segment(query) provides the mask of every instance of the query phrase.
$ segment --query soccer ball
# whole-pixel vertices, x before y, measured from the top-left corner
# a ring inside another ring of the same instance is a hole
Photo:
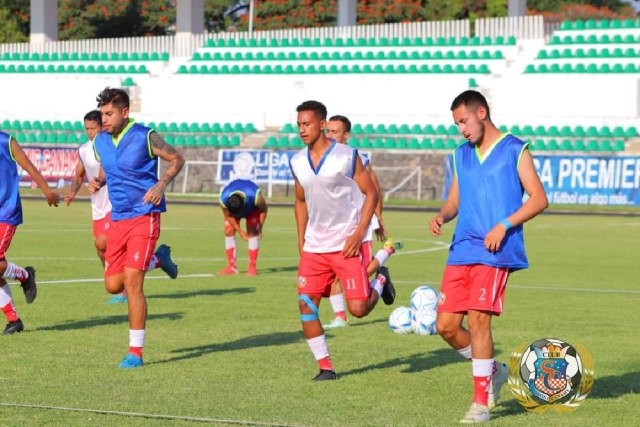
[[[422,309],[414,313],[412,320],[412,325],[414,330],[416,334],[421,335],[427,336],[432,335],[436,335],[437,333],[436,325],[437,313],[436,311],[429,308],[425,308],[427,309]]]
[[[397,308],[390,314],[389,319],[389,325],[392,331],[398,334],[409,334],[413,332],[412,320],[413,316],[413,311],[408,307],[402,306]]]
[[[415,312],[425,309],[430,309],[434,311],[436,310],[440,297],[439,293],[434,289],[428,286],[422,286],[415,289],[412,293],[410,297],[410,301],[411,307]]]

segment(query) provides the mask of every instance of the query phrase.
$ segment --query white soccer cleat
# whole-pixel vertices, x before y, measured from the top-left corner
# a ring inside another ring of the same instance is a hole
[[[329,324],[323,325],[323,329],[328,329],[343,328],[347,326],[347,321],[344,320],[340,318],[336,317]]]
[[[490,384],[489,391],[488,407],[490,410],[494,408],[499,400],[500,396],[500,392],[503,385],[507,382],[508,378],[508,369],[505,364],[496,362],[497,368],[497,372],[493,376]]]
[[[473,403],[463,419],[459,423],[466,424],[486,422],[490,421],[490,417],[489,408],[486,406]]]

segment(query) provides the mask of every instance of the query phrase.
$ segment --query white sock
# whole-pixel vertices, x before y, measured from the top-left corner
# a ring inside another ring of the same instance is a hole
[[[9,303],[13,301],[11,289],[9,285],[10,284],[5,284],[4,286],[0,287],[0,308],[4,307]]]
[[[229,249],[236,248],[236,240],[234,236],[230,237],[226,237],[225,235],[225,249]]]
[[[456,350],[461,356],[468,360],[471,360],[472,358],[472,350],[471,345],[470,343],[467,347],[460,349]]]
[[[151,271],[154,270],[159,262],[159,261],[158,257],[154,254],[152,257],[148,267],[147,271]]]
[[[493,358],[489,359],[472,359],[472,371],[474,377],[488,377],[492,376],[494,367],[494,359]]]
[[[380,249],[373,258],[377,259],[381,267],[382,266],[383,266],[386,261],[389,257],[389,252],[384,249]]]
[[[13,262],[6,261],[7,266],[3,278],[8,279],[21,281],[25,281],[28,277],[28,273],[23,268],[12,263]]]
[[[384,286],[384,284],[382,284],[378,278],[376,278],[370,283],[370,287],[374,289],[379,294],[377,295],[381,296]]]
[[[316,360],[320,360],[329,356],[328,348],[326,344],[325,336],[324,334],[317,337],[311,339],[307,339],[307,342]]]
[[[330,298],[330,302],[333,309],[334,313],[343,312],[345,311],[344,293],[339,293],[341,294],[331,295]]]
[[[130,337],[130,342],[129,346],[132,347],[137,347],[141,348],[144,347],[146,333],[146,329],[138,330],[134,330],[130,329],[129,333]]]
[[[259,239],[256,235],[255,237],[250,237],[248,240],[248,249],[251,250],[255,250],[259,249]],[[234,239],[234,243],[235,245],[235,241]]]

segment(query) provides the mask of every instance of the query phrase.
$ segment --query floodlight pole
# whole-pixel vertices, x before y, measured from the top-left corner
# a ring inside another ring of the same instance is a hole
[[[254,2],[253,0],[249,0],[249,27],[248,25],[249,37],[253,36],[252,35],[253,29],[253,22],[254,6]]]

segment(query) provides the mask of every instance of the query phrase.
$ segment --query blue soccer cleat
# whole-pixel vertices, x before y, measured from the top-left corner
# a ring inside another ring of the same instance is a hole
[[[144,365],[142,358],[130,353],[129,353],[118,366],[119,368],[128,369],[132,369],[136,368],[141,367]]]
[[[159,267],[172,279],[176,279],[178,275],[178,266],[172,261],[171,256],[171,250],[169,246],[163,244],[158,247],[155,254],[160,261],[161,266]]]
[[[110,306],[111,305],[122,303],[127,303],[128,301],[127,296],[125,295],[119,294],[111,297],[107,302]]]

